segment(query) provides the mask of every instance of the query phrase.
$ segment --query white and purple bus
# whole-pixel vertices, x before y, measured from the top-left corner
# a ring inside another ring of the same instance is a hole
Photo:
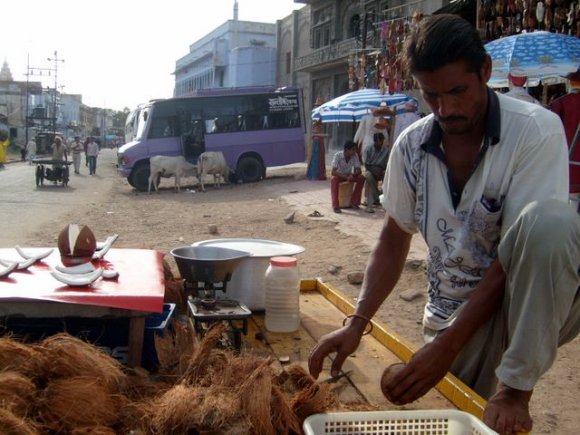
[[[267,167],[280,166],[305,161],[305,136],[304,117],[301,90],[294,88],[248,87],[244,88],[224,88],[200,90],[193,96],[156,100],[140,105],[128,116],[126,126],[126,144],[118,149],[118,171],[137,190],[146,191],[148,186],[149,168],[149,157],[157,155],[175,156],[182,155],[195,164],[202,151],[222,151],[227,163],[237,179],[246,182],[256,182],[265,177]]]

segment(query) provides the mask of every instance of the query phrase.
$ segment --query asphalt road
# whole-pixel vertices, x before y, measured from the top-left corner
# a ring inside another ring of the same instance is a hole
[[[90,176],[83,160],[81,164],[80,175],[75,175],[72,166],[69,184],[64,188],[60,182],[56,185],[46,179],[43,186],[36,187],[35,165],[30,165],[26,162],[15,162],[6,164],[4,169],[0,169],[0,220],[2,227],[0,234],[0,247],[13,247],[40,229],[50,225],[55,227],[55,235],[60,229],[62,218],[69,211],[79,207],[85,207],[90,203],[106,201],[113,183],[120,182],[121,178],[115,175],[116,149],[106,149],[101,151],[98,159],[96,176]]]

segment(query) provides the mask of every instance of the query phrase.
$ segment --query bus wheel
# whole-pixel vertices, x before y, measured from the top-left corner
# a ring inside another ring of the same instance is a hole
[[[129,180],[129,183],[139,191],[142,192],[147,192],[148,188],[148,184],[150,173],[150,165],[146,163],[142,163],[132,170]]]
[[[258,158],[254,157],[248,156],[242,158],[238,163],[236,171],[236,175],[244,182],[256,182],[262,179],[265,171],[262,164]]]

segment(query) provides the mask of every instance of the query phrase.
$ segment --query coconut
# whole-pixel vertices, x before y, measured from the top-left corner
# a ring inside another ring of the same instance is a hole
[[[96,239],[91,229],[87,226],[75,224],[69,224],[59,233],[58,240],[58,248],[61,256],[61,260],[65,266],[72,266],[84,263],[90,262],[96,249]]]
[[[2,431],[1,434],[20,435],[37,435],[40,433],[33,424],[22,419],[12,413],[8,410],[0,408],[0,427]]]
[[[2,337],[0,340],[0,371],[14,371],[32,378],[41,376],[45,362],[43,354],[36,348],[7,337]]]
[[[105,386],[98,377],[78,376],[66,379],[55,379],[49,382],[45,390],[41,392],[38,404],[40,418],[45,426],[58,432],[63,432],[74,428],[99,426],[108,427],[112,426],[119,418],[119,398],[110,394]]]
[[[385,368],[382,374],[380,384],[382,393],[388,400],[392,402],[390,395],[390,391],[386,388],[393,380],[396,375],[402,370],[406,367],[405,363],[395,363]]]
[[[66,378],[78,376],[86,376],[95,378],[112,392],[118,392],[121,383],[126,379],[120,363],[98,348],[66,333],[61,333],[46,338],[39,344],[46,357],[46,370],[51,378]]]
[[[35,384],[28,378],[23,375],[16,372],[8,371],[6,372],[0,372],[0,408],[8,410],[12,412],[17,416],[24,417],[29,414],[34,402],[34,397],[37,390]]]

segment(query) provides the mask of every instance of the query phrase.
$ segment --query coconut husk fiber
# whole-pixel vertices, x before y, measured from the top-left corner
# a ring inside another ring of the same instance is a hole
[[[31,346],[9,337],[0,337],[0,371],[15,371],[33,379],[34,378],[42,375],[45,362],[43,353],[35,347]]]
[[[222,373],[226,368],[229,362],[229,358],[227,352],[221,351],[215,349],[218,343],[226,329],[225,325],[221,323],[214,323],[205,333],[195,350],[183,375],[183,382],[189,385],[203,385],[207,386],[212,385],[215,372]],[[218,379],[223,377],[221,374]]]
[[[117,422],[119,415],[119,397],[110,394],[106,386],[98,377],[88,376],[79,376],[66,379],[55,379],[50,381],[44,391],[41,392],[38,402],[38,415],[44,426],[59,433],[81,427],[88,427],[97,426],[110,427]]]
[[[184,384],[179,384],[169,390],[156,400],[150,403],[145,421],[149,430],[154,434],[185,434],[191,431],[209,431],[215,433],[221,433],[232,430],[235,425],[239,429],[238,423],[247,429],[248,424],[245,418],[241,413],[241,407],[238,396],[230,390],[219,387],[210,388],[189,386]],[[238,433],[248,433],[243,431]]]
[[[191,328],[182,322],[173,320],[171,326],[172,333],[160,335],[154,334],[155,346],[159,360],[159,374],[170,376],[181,376],[184,372],[191,358],[194,351],[194,334]]]
[[[11,371],[0,372],[0,408],[10,411],[20,417],[25,417],[30,414],[34,403],[34,397],[37,391],[36,385],[27,377],[19,373]]]
[[[253,371],[249,377],[245,379],[239,390],[238,394],[241,400],[244,414],[247,415],[253,426],[255,433],[266,435],[275,435],[276,433],[272,423],[271,413],[272,387],[272,372],[268,365],[269,361],[266,361]]]
[[[87,427],[74,429],[69,432],[70,435],[115,435],[118,433],[111,428],[102,426],[93,426],[91,427]]]
[[[119,362],[98,348],[66,333],[59,333],[43,340],[39,345],[46,358],[46,370],[49,378],[67,378],[81,376],[91,377],[97,380],[112,392],[117,392],[126,378]]]
[[[338,404],[338,400],[330,385],[317,382],[304,368],[297,364],[293,364],[288,367],[279,375],[274,380],[274,387],[279,388],[282,393],[288,398],[289,403],[295,417],[301,422],[312,414],[325,412],[330,408],[335,408]]]
[[[8,410],[4,409],[0,409],[0,427],[2,435],[39,435],[40,433],[37,429],[34,424],[27,421],[17,416]]]

